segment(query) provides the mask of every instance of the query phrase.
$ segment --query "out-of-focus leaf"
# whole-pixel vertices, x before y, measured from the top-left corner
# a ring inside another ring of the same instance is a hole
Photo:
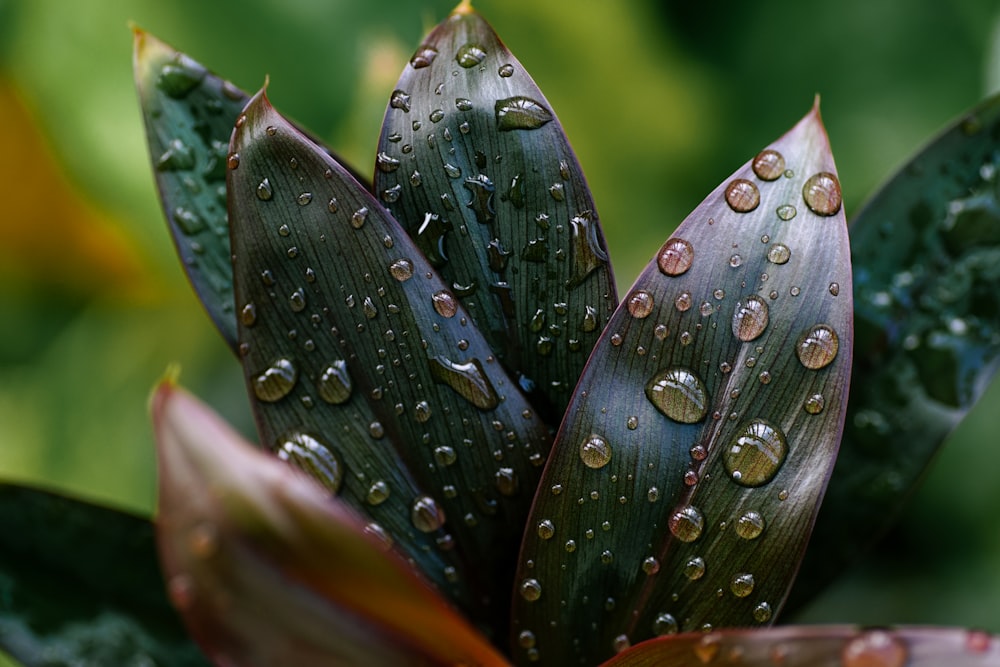
[[[513,629],[518,659],[586,663],[612,654],[620,646],[659,634],[716,627],[769,624],[781,607],[802,554],[837,449],[844,416],[852,348],[851,267],[838,179],[817,108],[797,125],[720,185],[681,225],[640,276],[598,341],[559,434],[529,521],[517,574]]]
[[[795,606],[809,598],[885,530],[941,443],[981,396],[997,369],[1000,348],[1000,97],[995,97],[973,109],[922,150],[874,195],[851,224],[851,241],[855,273],[857,348],[854,381],[841,451],[793,599]]]
[[[749,667],[865,667],[982,667],[1000,665],[1000,642],[996,636],[977,631],[929,628],[867,629],[850,626],[803,626],[763,629],[753,631],[737,630],[709,633],[694,633],[644,642],[608,661],[603,667],[660,667],[666,665],[737,664]]]
[[[479,15],[464,4],[425,38],[402,75],[388,105],[379,144],[374,183],[375,192],[451,286],[504,364],[543,409],[553,425],[560,420],[589,352],[618,300],[595,205],[576,158],[550,105],[525,70]]]
[[[97,292],[113,293],[117,296],[139,296],[149,289],[136,249],[117,223],[94,209],[69,182],[16,90],[4,76],[0,76],[0,141],[7,159],[0,160],[0,183],[4,183],[4,210],[0,220],[0,278],[7,284],[11,281],[37,284],[66,291],[75,295],[89,296]]]
[[[494,603],[508,598],[513,568],[512,559],[549,445],[548,430],[503,370],[462,307],[396,222],[344,169],[276,113],[262,93],[249,103],[234,132],[228,179],[241,350],[263,442],[306,468],[341,468],[343,499],[384,527],[443,589],[473,590],[472,615],[479,620]],[[335,494],[341,485],[321,474],[324,482]],[[301,443],[308,436],[310,451]]]
[[[170,597],[181,611],[192,634],[218,664],[260,665],[401,664],[506,664],[486,641],[372,532],[360,518],[310,480],[249,445],[204,405],[167,383],[154,395],[153,410],[160,460],[158,540]]]
[[[29,488],[0,483],[0,646],[27,667],[65,665],[87,666],[157,664],[187,666],[207,664],[197,648],[189,640],[164,594],[163,580],[157,564],[151,523],[135,516]]]

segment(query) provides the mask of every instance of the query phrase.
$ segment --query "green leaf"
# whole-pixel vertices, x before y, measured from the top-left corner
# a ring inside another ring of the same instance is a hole
[[[996,636],[978,631],[930,628],[868,629],[852,626],[803,626],[752,630],[732,630],[708,634],[694,633],[644,642],[606,662],[602,667],[658,667],[662,665],[705,664],[728,661],[747,667],[889,667],[939,667],[983,667],[1000,664],[1000,642]]]
[[[620,644],[680,630],[769,624],[780,609],[800,560],[839,443],[851,363],[852,333],[851,267],[839,183],[817,107],[784,136],[738,170],[689,215],[640,276],[598,341],[556,440],[527,529],[519,562],[514,609],[515,656],[526,663],[536,657],[583,664],[611,654]]]
[[[148,521],[128,514],[37,490],[0,483],[0,647],[28,667],[39,665],[133,665],[152,663],[182,667],[208,664],[188,638],[164,594],[164,585],[156,560],[152,527]]]
[[[553,425],[558,424],[589,353],[618,299],[597,211],[578,162],[549,102],[488,24],[464,3],[425,38],[405,69],[389,102],[378,147],[374,191],[454,290],[507,369],[516,377]]]
[[[816,592],[886,529],[942,442],[977,401],[995,373],[1000,359],[1000,203],[998,196],[1000,161],[1000,97],[995,97],[974,108],[918,153],[872,197],[852,223],[852,250],[855,269],[857,349],[854,381],[841,452],[793,600],[796,606]]]
[[[342,470],[342,484],[320,475],[330,490],[383,527],[441,588],[450,592],[475,618],[507,612],[489,608],[508,596],[513,569],[512,558],[550,444],[548,431],[499,364],[457,300],[394,220],[344,169],[277,114],[261,93],[250,102],[234,133],[229,178],[236,295],[241,312],[240,337],[243,360],[263,443],[305,468],[332,467]],[[472,602],[461,592],[472,589]]]
[[[156,392],[152,403],[160,463],[158,543],[172,601],[182,613],[190,631],[216,663],[248,666],[358,664],[443,665],[466,664],[506,665],[482,636],[439,596],[354,513],[330,497],[313,481],[250,446],[208,408],[181,390],[165,383]]]

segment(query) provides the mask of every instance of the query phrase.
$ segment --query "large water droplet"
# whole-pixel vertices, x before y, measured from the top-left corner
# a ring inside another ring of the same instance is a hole
[[[695,581],[702,578],[706,571],[706,564],[703,558],[698,556],[696,556],[689,559],[685,564],[683,570],[684,576],[691,581]]]
[[[528,578],[523,580],[519,586],[519,592],[522,598],[530,603],[536,601],[541,597],[542,589],[540,582],[536,579],[532,578]]]
[[[493,410],[499,405],[499,396],[478,359],[473,359],[465,363],[459,363],[442,356],[438,356],[429,360],[431,374],[435,381],[447,385],[468,401],[481,410]]]
[[[755,184],[749,180],[737,178],[730,182],[725,191],[725,199],[732,210],[741,213],[752,211],[760,204],[760,193]]]
[[[882,630],[873,630],[853,639],[845,645],[841,655],[841,661],[842,667],[903,667],[908,659],[908,649],[903,641]]]
[[[336,360],[325,368],[317,380],[317,390],[321,399],[330,404],[342,404],[348,400],[352,391],[352,384],[345,360]]]
[[[653,631],[654,635],[659,636],[669,635],[678,633],[679,627],[678,622],[670,613],[660,613],[653,622]]]
[[[427,45],[421,45],[410,59],[410,65],[415,69],[419,69],[427,67],[431,65],[438,54],[438,52],[434,47]]]
[[[464,68],[471,68],[481,63],[486,57],[486,52],[476,44],[468,43],[459,48],[455,58],[457,63]]]
[[[400,161],[397,159],[384,152],[378,152],[376,159],[376,165],[378,169],[384,173],[391,173],[397,170],[400,165]]]
[[[708,396],[706,387],[700,378],[689,370],[681,367],[674,367],[656,374],[647,384],[645,389],[647,397],[659,411],[668,417],[680,423],[696,423],[704,419],[708,409]]]
[[[332,494],[337,494],[342,486],[344,471],[344,466],[339,456],[329,447],[312,436],[299,432],[291,432],[281,439],[276,452],[278,458],[291,463],[308,474],[323,485]]]
[[[772,149],[764,149],[755,157],[752,163],[752,168],[755,174],[764,181],[772,181],[781,177],[785,170],[785,160],[781,153]]]
[[[805,411],[810,414],[815,415],[820,413],[824,410],[825,402],[823,395],[818,393],[810,396],[805,401],[803,406]]]
[[[630,314],[637,319],[642,319],[649,316],[654,306],[654,298],[650,292],[643,290],[637,290],[628,297],[627,307]]]
[[[735,307],[732,320],[732,332],[741,341],[751,341],[759,337],[765,330],[769,323],[769,312],[767,303],[757,295],[751,295],[738,302]]]
[[[432,300],[436,312],[443,317],[449,318],[454,317],[458,309],[458,303],[456,298],[449,292],[445,290],[441,290],[432,294]]]
[[[839,181],[835,175],[827,172],[820,172],[810,177],[803,186],[802,194],[805,202],[811,211],[819,215],[826,216],[834,215],[840,210],[842,203],[842,196]]]
[[[786,245],[779,243],[775,243],[768,248],[767,257],[769,262],[780,265],[786,263],[790,260],[791,252],[790,250]]]
[[[539,522],[537,526],[536,531],[539,537],[544,540],[547,540],[552,538],[555,532],[555,525],[551,520],[546,519]]]
[[[443,526],[446,520],[444,512],[432,497],[423,495],[416,498],[411,506],[411,522],[416,529],[424,533],[429,533],[437,530]]]
[[[754,487],[762,485],[770,481],[781,467],[787,454],[787,442],[784,433],[777,427],[761,419],[754,419],[747,423],[733,439],[723,453],[723,459],[726,470],[735,481],[744,486]]]
[[[539,128],[551,121],[553,117],[550,111],[538,102],[530,98],[522,96],[513,96],[513,97],[497,100],[495,104],[495,111],[497,127],[500,131],[523,130],[530,130]]]
[[[298,371],[293,361],[286,358],[278,358],[268,368],[254,377],[253,382],[254,393],[259,400],[266,402],[275,402],[287,396],[295,385],[298,377]]]
[[[796,354],[804,367],[814,370],[822,369],[831,363],[837,355],[839,347],[839,339],[835,331],[829,325],[821,324],[813,327],[800,337],[796,345]]]
[[[765,527],[765,521],[762,515],[758,512],[754,510],[749,510],[739,517],[734,527],[736,534],[740,537],[747,540],[753,540],[760,536]]]
[[[390,274],[399,282],[404,282],[413,277],[413,264],[408,258],[402,258],[394,261],[389,267]]]
[[[730,590],[736,597],[743,598],[751,594],[755,585],[755,581],[753,575],[748,573],[739,573],[733,577],[730,583]]]
[[[766,602],[761,602],[755,606],[752,613],[754,618],[757,622],[764,623],[770,621],[772,614],[771,606]]]
[[[663,246],[658,254],[657,259],[658,266],[661,272],[669,276],[678,276],[689,270],[692,264],[694,256],[693,246],[686,240],[675,237],[668,240]]]
[[[668,519],[668,526],[672,534],[680,540],[684,542],[692,542],[696,540],[701,536],[704,525],[704,519],[700,511],[696,508],[689,505],[678,510]]]
[[[611,446],[604,438],[596,434],[592,434],[580,443],[579,454],[581,459],[586,466],[593,469],[598,469],[604,467],[610,460],[612,456]]]

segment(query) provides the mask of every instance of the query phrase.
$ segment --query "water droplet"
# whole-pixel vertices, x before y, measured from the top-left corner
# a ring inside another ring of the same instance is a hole
[[[645,318],[651,313],[654,306],[654,300],[652,294],[644,290],[637,290],[630,295],[627,306],[630,314],[637,319],[641,319]]]
[[[581,442],[579,453],[581,459],[586,466],[593,469],[599,469],[605,466],[610,460],[612,455],[612,451],[608,442],[602,437],[596,434],[592,434]]]
[[[352,384],[345,360],[337,360],[327,366],[320,375],[316,383],[318,393],[321,399],[330,404],[341,404],[349,400],[352,390]]]
[[[700,579],[704,576],[706,569],[706,565],[704,559],[696,556],[689,559],[684,566],[683,572],[686,578],[692,581]]]
[[[729,264],[733,268],[739,267],[742,263],[742,259],[741,255],[737,254],[733,254],[730,258]]]
[[[764,149],[755,157],[752,163],[752,168],[755,174],[764,181],[772,181],[781,177],[785,170],[785,160],[781,153],[772,149]]]
[[[714,306],[710,302],[706,301],[701,304],[699,308],[700,313],[703,317],[707,317],[713,314],[714,310]]]
[[[840,291],[840,287],[838,283],[832,281],[828,288],[829,293],[833,296],[838,296]]]
[[[438,52],[434,47],[427,45],[421,45],[410,59],[410,65],[415,69],[419,69],[427,67],[431,65],[438,54]]]
[[[804,367],[814,370],[822,369],[831,363],[837,355],[839,347],[839,340],[835,331],[829,325],[821,324],[815,326],[800,337],[796,346],[796,354]]]
[[[757,622],[764,623],[768,622],[772,616],[772,610],[770,605],[766,602],[760,602],[753,610],[752,615]]]
[[[708,408],[708,397],[706,387],[700,378],[689,370],[681,367],[675,367],[656,374],[647,384],[645,389],[647,397],[659,411],[671,419],[681,423],[696,423],[704,419]]]
[[[439,466],[449,466],[455,463],[458,459],[458,454],[455,453],[455,449],[444,444],[443,446],[434,448],[434,459]]]
[[[647,500],[651,503],[656,502],[659,498],[659,489],[654,486],[648,490],[647,495]]]
[[[788,204],[777,207],[776,212],[777,216],[783,221],[788,221],[792,219],[796,216],[797,212],[796,208],[793,206]]]
[[[501,495],[509,497],[514,496],[519,492],[519,478],[514,470],[508,467],[502,467],[494,475],[496,486]]]
[[[547,540],[552,538],[555,532],[555,528],[554,523],[550,520],[546,519],[539,522],[537,526],[537,533],[540,538],[544,540]]]
[[[908,659],[908,650],[903,641],[882,630],[874,630],[865,633],[853,639],[845,645],[841,655],[841,661],[842,667],[903,667]]]
[[[494,387],[478,359],[473,359],[465,363],[457,363],[443,356],[438,356],[429,360],[431,374],[435,381],[447,385],[468,401],[481,410],[493,410],[499,405],[500,399]]]
[[[743,213],[756,209],[760,202],[760,195],[759,191],[754,183],[748,180],[738,178],[731,181],[728,185],[725,191],[725,198],[730,208],[736,212]]]
[[[276,453],[278,458],[291,463],[308,474],[323,485],[330,493],[336,495],[339,491],[342,485],[344,474],[344,466],[339,456],[326,445],[312,436],[299,432],[293,432],[284,436],[279,443]]]
[[[161,155],[156,163],[156,168],[160,171],[180,171],[193,169],[196,165],[196,156],[194,150],[179,139],[175,138],[169,142],[166,149]]]
[[[391,173],[397,170],[400,165],[400,161],[397,159],[384,152],[378,152],[376,159],[376,165],[378,169],[384,173]]]
[[[499,131],[524,130],[530,130],[539,128],[551,121],[553,117],[550,111],[537,101],[523,96],[513,96],[513,97],[497,100],[495,104],[495,111],[497,127]]]
[[[780,429],[761,419],[754,419],[747,423],[733,439],[723,453],[723,458],[726,470],[735,481],[744,486],[753,487],[763,485],[771,480],[784,462],[787,452],[787,442],[784,434]]]
[[[779,243],[775,243],[770,246],[767,253],[768,261],[779,265],[787,263],[790,259],[791,253],[790,249],[786,245]]]
[[[435,311],[443,317],[448,318],[454,317],[458,309],[458,303],[455,297],[449,292],[445,290],[441,290],[432,294],[432,299]]]
[[[485,59],[487,54],[482,48],[475,44],[467,43],[458,49],[455,59],[458,64],[464,68],[470,68],[479,64]]]
[[[685,312],[690,309],[693,304],[692,295],[688,292],[683,292],[677,296],[674,303],[676,308],[679,312]]]
[[[755,583],[753,575],[748,573],[739,573],[733,577],[730,583],[730,589],[735,596],[741,598],[747,597],[753,591]]]
[[[368,210],[366,207],[361,207],[352,214],[350,223],[353,228],[358,229],[362,228],[367,220]]]
[[[413,263],[408,259],[402,258],[394,261],[389,267],[390,274],[399,282],[404,282],[413,277]]]
[[[656,260],[661,272],[669,276],[678,276],[689,270],[693,262],[694,252],[692,245],[686,240],[674,237],[668,240],[661,249]]]
[[[312,193],[308,192],[304,192],[299,194],[296,201],[300,206],[304,206],[310,203],[313,197]]]
[[[256,309],[254,303],[248,303],[242,308],[240,318],[243,325],[247,327],[250,327],[254,325],[256,321]]]
[[[440,122],[444,117],[444,113],[442,109],[433,109],[428,118],[434,123]],[[450,132],[446,129],[446,134],[445,138],[450,140]]]
[[[336,198],[332,198],[328,200],[328,204],[327,208],[330,213],[335,213],[339,210],[339,206],[338,202]]]
[[[815,415],[821,413],[823,410],[826,403],[822,394],[813,394],[807,398],[803,406],[805,411],[810,414]]]
[[[642,569],[645,574],[649,575],[653,575],[659,572],[660,568],[660,561],[656,558],[651,556],[643,560]]]
[[[290,359],[284,358],[278,358],[265,370],[254,377],[253,384],[254,393],[259,400],[266,402],[275,402],[287,396],[295,385],[298,377],[298,369]]]
[[[519,592],[522,598],[529,602],[537,601],[541,596],[542,592],[542,588],[537,579],[532,578],[528,578],[523,580],[519,586]]]
[[[239,153],[230,153],[227,159],[227,165],[228,169],[233,170],[238,169],[240,162],[240,157]]]
[[[410,95],[403,91],[398,89],[393,91],[390,98],[390,107],[392,108],[399,109],[407,113],[410,111]]]
[[[427,401],[418,401],[414,408],[414,416],[416,420],[421,423],[425,423],[431,418],[432,411]]]
[[[385,434],[385,430],[382,424],[378,421],[374,421],[369,424],[369,433],[371,437],[377,440],[382,438]]]
[[[680,540],[687,543],[695,541],[701,536],[704,525],[704,520],[700,511],[696,508],[689,505],[678,510],[668,519],[668,526],[672,534]]]
[[[762,515],[758,512],[754,510],[749,510],[742,515],[737,521],[734,527],[736,534],[740,537],[747,540],[752,540],[758,538],[764,530],[766,524]]]
[[[820,172],[810,177],[803,186],[802,194],[805,202],[811,211],[819,215],[826,216],[834,215],[840,210],[842,203],[842,196],[839,182],[836,176],[827,172]]]
[[[755,340],[764,332],[769,323],[769,310],[766,302],[757,295],[751,295],[736,303],[732,320],[732,332],[740,340],[745,342]]]
[[[679,625],[675,618],[670,613],[660,613],[654,621],[652,629],[655,636],[661,636],[675,634],[679,631]]]
[[[411,506],[411,521],[414,527],[421,532],[428,533],[438,530],[445,524],[445,515],[443,510],[439,506],[434,499],[426,495],[421,495],[414,500]]]

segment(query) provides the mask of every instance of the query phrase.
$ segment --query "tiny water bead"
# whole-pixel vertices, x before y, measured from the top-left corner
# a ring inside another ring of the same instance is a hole
[[[425,533],[433,532],[441,528],[445,522],[445,513],[432,497],[425,495],[416,497],[411,506],[411,521],[414,527],[419,531]]]
[[[668,613],[660,613],[654,621],[652,629],[654,635],[661,636],[675,634],[679,631],[679,626],[674,616]]]
[[[602,437],[596,434],[592,434],[582,441],[579,450],[579,455],[582,462],[588,467],[594,469],[599,469],[607,465],[612,456],[612,451],[608,442]]]
[[[838,283],[832,281],[828,288],[829,293],[833,296],[839,296],[840,287]]]
[[[733,211],[740,213],[749,212],[757,208],[760,202],[760,193],[756,186],[749,180],[737,178],[731,181],[727,186],[725,192],[725,198],[727,203]]]
[[[266,369],[253,378],[253,388],[255,396],[260,400],[266,402],[276,402],[289,394],[296,383],[298,378],[298,370],[293,361],[287,358],[278,358]]]
[[[746,342],[754,340],[764,332],[769,323],[769,311],[767,303],[757,295],[751,295],[737,302],[734,311],[732,321],[732,333],[740,340]]]
[[[657,264],[662,273],[669,276],[680,276],[690,269],[694,256],[693,246],[688,241],[674,236],[666,241],[657,256]]]
[[[734,576],[730,583],[730,590],[736,597],[743,598],[751,594],[755,585],[755,581],[753,575],[748,573],[741,573]]]
[[[390,489],[386,482],[379,480],[370,485],[366,498],[366,502],[373,506],[379,505],[387,500],[390,494]]]
[[[330,404],[341,404],[349,400],[352,390],[352,383],[344,360],[337,360],[324,369],[316,383],[318,392],[321,399]]]
[[[816,415],[822,412],[825,406],[825,400],[822,394],[814,394],[809,396],[804,403],[803,407],[806,412],[812,415]]]
[[[252,327],[256,322],[257,317],[255,304],[251,303],[248,303],[241,309],[240,318],[242,324],[247,327]]]
[[[871,630],[853,639],[845,645],[841,655],[841,667],[903,667],[908,661],[908,649],[903,641],[882,630]]]
[[[763,485],[772,479],[783,464],[788,450],[786,437],[780,429],[762,419],[754,419],[747,423],[731,441],[723,453],[723,460],[726,469],[734,481],[744,486],[753,487]]]
[[[708,408],[708,397],[707,390],[702,380],[688,369],[681,367],[674,367],[658,373],[647,384],[645,390],[647,397],[660,412],[676,422],[690,424],[699,422],[706,416]]]
[[[530,603],[536,601],[541,597],[542,591],[542,587],[538,580],[533,578],[524,579],[519,586],[519,592],[522,598]]]
[[[706,571],[706,565],[704,559],[696,556],[689,559],[685,564],[683,571],[685,577],[691,581],[695,581],[703,577]]]
[[[757,177],[765,181],[774,181],[781,177],[785,170],[786,166],[785,159],[781,153],[772,149],[764,149],[755,157],[752,163],[752,168]]]
[[[758,538],[762,533],[766,524],[762,515],[758,512],[754,510],[749,510],[739,517],[734,527],[736,533],[741,539],[752,540]]]
[[[279,458],[294,465],[310,474],[312,478],[319,481],[331,494],[336,495],[339,491],[342,485],[344,474],[344,466],[339,456],[329,447],[312,436],[304,433],[294,432],[282,438],[276,453]]]
[[[757,622],[764,623],[768,622],[772,616],[772,609],[768,602],[762,602],[754,607],[752,614],[754,618]]]
[[[256,196],[263,201],[268,201],[272,199],[273,195],[273,190],[269,180],[266,176],[258,185],[256,189]]]
[[[547,540],[552,538],[555,532],[555,524],[550,520],[546,519],[539,522],[537,526],[537,533],[539,537],[544,540]]]
[[[797,209],[792,205],[785,204],[780,206],[776,209],[776,213],[779,219],[783,221],[788,221],[794,218],[797,214]]]
[[[683,542],[692,542],[696,540],[701,536],[704,526],[704,519],[700,511],[694,507],[689,505],[679,509],[672,514],[668,521],[668,526],[670,531],[675,537]]]
[[[797,357],[803,366],[812,370],[819,370],[830,364],[837,355],[839,347],[839,339],[836,333],[829,325],[820,324],[813,327],[799,338],[795,348]]]
[[[628,299],[627,306],[629,312],[634,318],[641,319],[648,317],[652,311],[654,306],[654,298],[648,291],[642,290],[637,290],[631,294]]]
[[[652,556],[645,558],[642,564],[642,569],[644,573],[651,576],[659,572],[660,568],[660,563],[658,559]]]
[[[779,243],[775,243],[768,248],[767,257],[769,262],[780,265],[787,263],[791,257],[791,251],[786,245]]]
[[[814,213],[824,216],[832,216],[840,210],[842,203],[842,196],[839,182],[836,176],[827,172],[819,172],[809,178],[803,186],[802,195],[806,204]]]

